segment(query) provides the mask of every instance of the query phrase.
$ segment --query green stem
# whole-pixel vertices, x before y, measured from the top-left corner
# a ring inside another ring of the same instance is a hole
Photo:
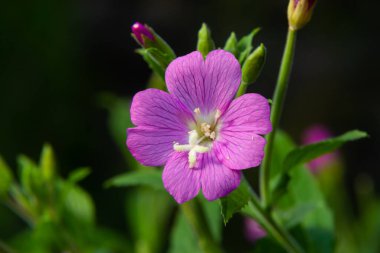
[[[201,249],[204,253],[221,253],[223,252],[219,244],[215,241],[207,224],[208,224],[205,215],[201,206],[197,198],[193,200],[185,203],[180,206],[187,220],[192,227],[196,234],[198,238],[199,245]]]
[[[268,233],[285,249],[291,253],[304,253],[304,251],[293,237],[280,225],[272,218],[270,214],[267,214],[263,207],[261,206],[260,201],[253,192],[251,200],[248,204],[248,208],[250,208],[243,211],[245,214],[253,219],[258,220]]]
[[[293,62],[295,48],[296,36],[296,31],[288,30],[286,43],[276,86],[273,99],[271,111],[272,132],[267,136],[267,142],[265,150],[265,156],[261,167],[260,178],[260,191],[262,199],[263,205],[266,209],[270,202],[269,177],[270,179],[270,169],[274,143],[276,132],[277,131],[282,111],[283,104],[288,84]]]

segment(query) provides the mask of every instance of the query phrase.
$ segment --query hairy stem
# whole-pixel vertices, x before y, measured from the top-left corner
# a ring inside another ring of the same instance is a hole
[[[260,176],[260,191],[263,205],[266,209],[270,202],[270,191],[269,187],[270,171],[274,142],[276,133],[278,129],[279,123],[281,116],[283,104],[285,97],[288,84],[293,62],[295,48],[296,38],[296,31],[288,30],[286,43],[282,59],[278,78],[273,98],[272,106],[271,111],[271,120],[273,128],[272,132],[267,136],[267,142],[265,150],[265,156],[261,167]]]

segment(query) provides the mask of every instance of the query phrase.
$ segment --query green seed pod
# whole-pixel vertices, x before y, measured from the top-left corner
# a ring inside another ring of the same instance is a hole
[[[243,84],[250,84],[256,81],[260,74],[263,68],[266,58],[266,50],[265,46],[262,44],[252,52],[247,58],[242,68],[242,80]]]
[[[197,50],[201,52],[204,58],[205,57],[206,57],[208,53],[214,49],[215,49],[215,45],[213,39],[212,41],[211,32],[205,23],[203,23],[201,28],[198,33],[198,37]]]

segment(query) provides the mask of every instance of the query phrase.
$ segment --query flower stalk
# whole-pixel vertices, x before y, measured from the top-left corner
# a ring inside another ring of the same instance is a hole
[[[290,253],[304,253],[304,251],[293,237],[280,225],[272,218],[270,214],[269,215],[261,205],[259,200],[253,192],[251,200],[248,204],[248,207],[243,210],[242,212],[251,218],[256,220],[260,222],[261,226],[281,245]]]
[[[198,200],[199,199],[195,199],[185,203],[180,206],[187,220],[192,227],[196,234],[198,239],[199,245],[201,249],[204,253],[221,253],[223,252],[219,244],[215,241],[207,224],[208,224],[203,210]]]
[[[269,187],[270,175],[270,170],[273,151],[274,142],[279,123],[281,117],[282,109],[290,76],[291,71],[293,63],[296,40],[296,30],[289,29],[288,31],[286,43],[281,63],[279,74],[277,81],[272,104],[271,113],[272,131],[267,137],[267,144],[265,148],[265,154],[260,173],[260,191],[263,205],[266,209],[270,202],[270,191]]]

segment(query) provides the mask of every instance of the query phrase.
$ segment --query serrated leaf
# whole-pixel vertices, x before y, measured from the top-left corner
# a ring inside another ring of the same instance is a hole
[[[70,173],[67,180],[72,183],[76,183],[82,180],[88,176],[91,172],[91,169],[87,167],[81,167],[83,168],[78,168],[71,172]]]
[[[286,158],[284,164],[284,171],[287,171],[296,166],[310,161],[324,154],[329,153],[333,151],[338,148],[346,142],[358,140],[363,138],[368,137],[367,133],[358,130],[354,130],[346,133],[340,136],[315,143],[297,148],[291,151]]]
[[[238,188],[236,189],[227,196],[220,199],[221,210],[224,222],[226,225],[229,220],[235,213],[240,211],[243,207],[247,205],[247,204],[251,198],[251,191],[247,181],[243,180]]]
[[[117,176],[108,180],[105,184],[106,187],[110,187],[112,186],[117,187],[140,186],[147,186],[157,190],[165,190],[163,186],[162,179],[162,172],[158,170],[152,170],[147,170],[135,172],[128,172]]]
[[[245,60],[252,50],[253,49],[252,45],[252,41],[254,37],[261,29],[262,28],[257,28],[252,31],[252,32],[245,36],[240,39],[237,45],[238,50],[239,54],[239,58],[238,58],[241,65],[243,64]]]

